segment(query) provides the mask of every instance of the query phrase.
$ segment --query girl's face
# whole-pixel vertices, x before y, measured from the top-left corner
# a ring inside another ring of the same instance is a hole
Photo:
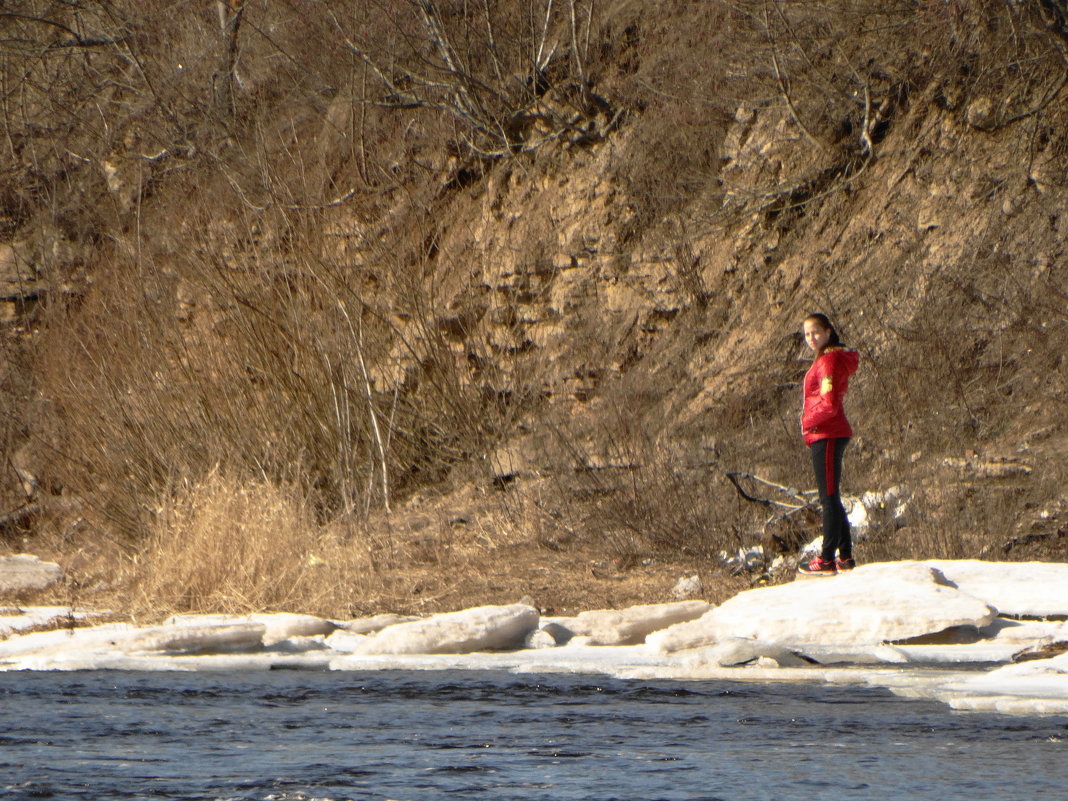
[[[831,333],[829,329],[823,327],[818,320],[806,320],[803,324],[803,332],[805,341],[808,347],[814,352],[818,354],[827,345],[830,340]]]

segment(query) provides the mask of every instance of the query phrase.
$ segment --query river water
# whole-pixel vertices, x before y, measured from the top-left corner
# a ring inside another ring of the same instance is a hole
[[[83,799],[94,801],[137,799],[222,799],[238,801],[374,800],[611,801],[866,799],[970,801],[1066,797],[1068,718],[1028,718],[953,712],[940,703],[898,698],[882,689],[722,682],[627,681],[570,674],[529,675],[456,671],[334,672],[268,671],[223,673],[45,672],[0,673],[0,797],[7,799]]]

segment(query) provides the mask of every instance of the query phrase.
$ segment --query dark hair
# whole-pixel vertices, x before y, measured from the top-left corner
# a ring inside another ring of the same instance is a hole
[[[805,321],[813,320],[819,323],[822,328],[830,332],[830,337],[828,341],[827,347],[838,346],[842,344],[836,329],[827,316],[822,313],[812,313],[806,316]]]

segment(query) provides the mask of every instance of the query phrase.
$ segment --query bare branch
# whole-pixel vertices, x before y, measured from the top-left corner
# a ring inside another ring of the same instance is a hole
[[[592,130],[587,123],[606,109],[606,102],[591,95],[580,42],[582,21],[575,0],[570,0],[571,47],[574,52],[571,68],[577,79],[566,84],[580,86],[581,102],[553,92],[553,87],[536,87],[556,48],[552,42],[554,0],[546,0],[544,21],[540,24],[530,21],[530,62],[521,55],[517,64],[507,60],[512,51],[499,50],[505,39],[488,0],[471,7],[478,20],[467,31],[480,31],[481,42],[466,45],[487,50],[486,58],[458,49],[443,17],[432,0],[408,0],[423,36],[404,35],[411,49],[410,54],[376,53],[356,37],[343,38],[346,47],[368,66],[386,91],[383,99],[362,102],[387,108],[421,108],[445,111],[454,117],[468,133],[459,137],[479,157],[497,158],[534,149],[565,136],[578,143],[589,143],[611,130],[602,124]],[[592,23],[592,8],[585,21],[587,37]],[[568,108],[574,108],[578,115],[569,117]]]
[[[809,505],[810,499],[805,496],[812,496],[814,493],[801,491],[775,483],[748,473],[733,471],[726,471],[725,475],[735,488],[741,497],[748,501],[768,507],[773,507],[797,510]],[[741,479],[745,479],[762,484],[779,492],[794,500],[793,504],[771,499],[758,497],[746,491],[741,484]]]
[[[586,80],[583,60],[578,43],[578,36],[575,6],[575,0],[569,0],[570,22],[570,29],[572,45],[572,50],[579,79],[585,92]]]
[[[221,30],[226,42],[226,51],[220,74],[220,85],[216,86],[216,104],[221,114],[227,119],[231,118],[235,111],[236,86],[238,82],[237,65],[239,54],[239,35],[245,8],[244,0],[236,0],[232,2],[218,2],[217,6]]]
[[[794,105],[778,60],[776,43],[772,34],[768,12],[767,0],[764,0],[764,22],[777,82],[782,96],[789,110],[794,121],[808,140],[821,152],[826,152],[827,148],[815,137],[801,119]]]
[[[452,45],[432,3],[428,0],[416,0],[426,27],[433,42],[451,73],[459,78],[454,88],[458,106],[473,117],[485,118],[485,110],[476,95],[472,95],[465,84],[470,72]]]
[[[871,137],[870,129],[872,121],[871,112],[871,101],[869,84],[866,81],[863,88],[864,100],[864,118],[862,123],[860,136],[864,148],[863,153],[870,156],[873,152],[873,145]]]
[[[540,39],[534,61],[536,68],[540,71],[544,69],[548,64],[551,59],[554,48],[543,61],[543,54],[549,31],[553,0],[547,0],[545,18]]]
[[[505,85],[505,79],[502,73],[492,18],[490,12],[488,0],[483,0],[484,21],[487,33],[488,48],[497,82],[501,85]]]

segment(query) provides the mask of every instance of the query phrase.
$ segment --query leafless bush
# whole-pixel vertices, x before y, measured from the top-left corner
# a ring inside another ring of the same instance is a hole
[[[636,379],[609,384],[601,389],[606,413],[594,428],[563,424],[557,428],[553,445],[559,470],[554,477],[561,498],[569,498],[582,513],[584,532],[605,546],[623,566],[634,566],[647,557],[680,553],[697,560],[708,560],[724,549],[738,548],[738,505],[730,488],[704,450],[693,441],[675,440],[670,421],[658,416],[657,392],[661,390]]]
[[[310,229],[295,251],[279,243],[252,245],[217,229],[181,258],[177,274],[167,276],[158,264],[141,264],[151,272],[139,277],[137,266],[117,257],[109,274],[101,274],[85,306],[68,309],[66,322],[51,339],[41,375],[67,433],[67,482],[89,496],[107,495],[106,511],[125,532],[136,535],[154,496],[176,478],[203,475],[217,464],[242,475],[287,482],[302,487],[311,505],[323,515],[361,513],[442,477],[453,464],[480,452],[492,441],[505,408],[490,404],[468,377],[467,353],[450,348],[440,330],[433,305],[403,273],[423,269],[370,248],[360,269],[324,259],[312,242],[318,229]],[[366,292],[365,282],[377,274],[401,283],[380,295]]]
[[[396,109],[428,108],[442,113],[453,123],[458,147],[480,156],[494,158],[536,148],[553,140],[586,141],[601,137],[593,120],[611,111],[607,101],[593,93],[585,71],[594,6],[578,0],[529,0],[525,3],[482,1],[474,4],[420,0],[387,5],[373,0],[364,4],[364,14],[379,23],[349,32],[339,23],[338,32],[352,52],[369,68],[382,88],[377,103]]]
[[[366,550],[340,541],[334,533],[317,525],[313,511],[302,504],[300,489],[279,487],[263,482],[237,483],[220,473],[211,473],[201,483],[175,487],[161,499],[137,574],[131,577],[137,599],[132,605],[157,614],[163,611],[213,611],[245,613],[270,609],[300,609],[324,615],[336,614],[362,589],[360,576],[367,572]]]

